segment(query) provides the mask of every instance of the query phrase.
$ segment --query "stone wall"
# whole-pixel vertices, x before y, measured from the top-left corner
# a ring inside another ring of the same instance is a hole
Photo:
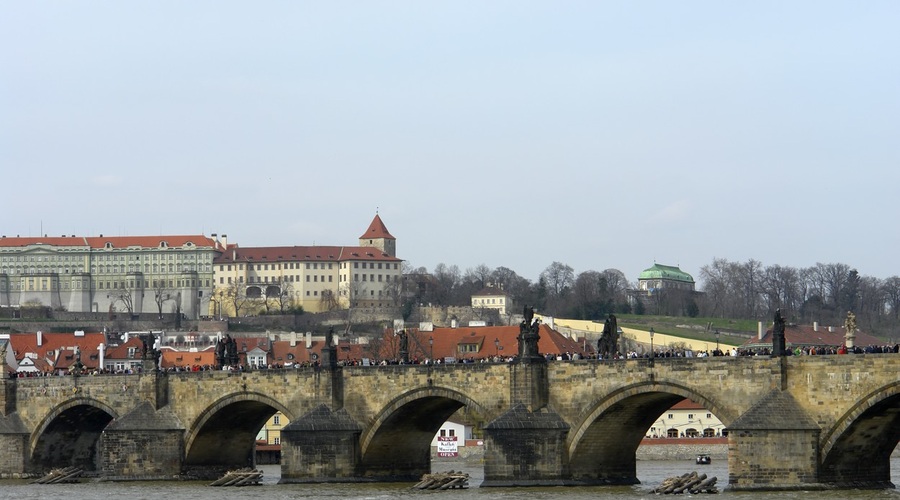
[[[695,460],[696,456],[703,454],[708,455],[714,460],[727,460],[728,452],[727,441],[723,438],[704,439],[699,438],[688,440],[663,439],[649,440],[644,440],[637,450],[636,457],[638,461],[661,460]]]

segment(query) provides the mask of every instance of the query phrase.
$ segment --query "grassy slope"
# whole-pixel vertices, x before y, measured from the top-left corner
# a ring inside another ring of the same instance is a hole
[[[742,343],[749,337],[757,334],[757,322],[752,320],[737,320],[718,318],[697,318],[642,315],[622,314],[617,316],[618,326],[646,330],[652,327],[656,332],[689,339],[714,343],[716,339],[714,332],[718,329],[720,333],[720,341],[727,343]]]

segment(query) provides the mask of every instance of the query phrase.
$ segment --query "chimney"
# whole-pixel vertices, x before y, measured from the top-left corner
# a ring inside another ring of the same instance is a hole
[[[38,347],[42,346],[42,333],[41,331],[37,331],[36,334],[36,344]]]
[[[307,349],[311,348],[312,344],[312,336],[311,332],[306,332],[305,339],[305,344]]]
[[[296,347],[297,340],[297,336],[296,332],[292,331],[291,334],[290,347]]]
[[[221,237],[222,246],[227,249],[227,236],[226,234],[222,234]]]
[[[760,342],[763,338],[765,332],[763,322],[759,320],[758,325],[758,339]]]
[[[815,322],[813,322],[813,330],[814,332],[818,332],[819,330],[819,325],[817,321]]]
[[[834,332],[834,328],[833,326],[829,326],[828,328],[828,332],[830,333]]]

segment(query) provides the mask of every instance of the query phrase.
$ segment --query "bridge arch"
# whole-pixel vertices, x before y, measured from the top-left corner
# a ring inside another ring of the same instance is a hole
[[[482,419],[486,415],[485,410],[477,401],[458,391],[442,387],[425,387],[409,391],[388,402],[378,413],[371,424],[360,436],[360,450],[363,474],[370,477],[388,477],[416,480],[429,471],[431,442],[443,423],[458,410],[465,406]]]
[[[267,395],[254,392],[241,392],[223,396],[201,412],[185,433],[185,467],[190,468],[229,466],[246,466],[253,462],[253,449],[256,435],[270,417],[277,412],[284,414],[287,421],[292,421],[296,416],[281,403]]]
[[[821,458],[821,480],[828,483],[839,484],[852,484],[862,482],[873,484],[890,484],[890,457],[900,440],[900,380],[879,388],[864,396],[838,419],[834,425],[823,434],[820,440]]]
[[[50,468],[72,466],[77,466],[87,470],[96,470],[98,466],[96,462],[97,446],[102,431],[112,421],[119,418],[118,413],[111,407],[93,398],[78,396],[65,401],[53,407],[41,421],[30,436],[28,449],[32,464],[39,464],[43,467]]]
[[[647,431],[660,415],[685,397],[701,404],[720,419],[726,426],[736,418],[727,408],[722,407],[703,394],[683,385],[667,382],[646,382],[626,386],[612,392],[588,407],[573,427],[567,439],[570,470],[573,479],[589,483],[614,484],[636,484],[636,451]]]

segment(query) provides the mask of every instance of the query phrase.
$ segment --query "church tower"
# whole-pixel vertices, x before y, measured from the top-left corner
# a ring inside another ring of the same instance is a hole
[[[359,239],[359,245],[362,247],[374,247],[379,249],[384,253],[392,257],[396,257],[396,240],[389,232],[377,212],[374,218],[366,231]]]

